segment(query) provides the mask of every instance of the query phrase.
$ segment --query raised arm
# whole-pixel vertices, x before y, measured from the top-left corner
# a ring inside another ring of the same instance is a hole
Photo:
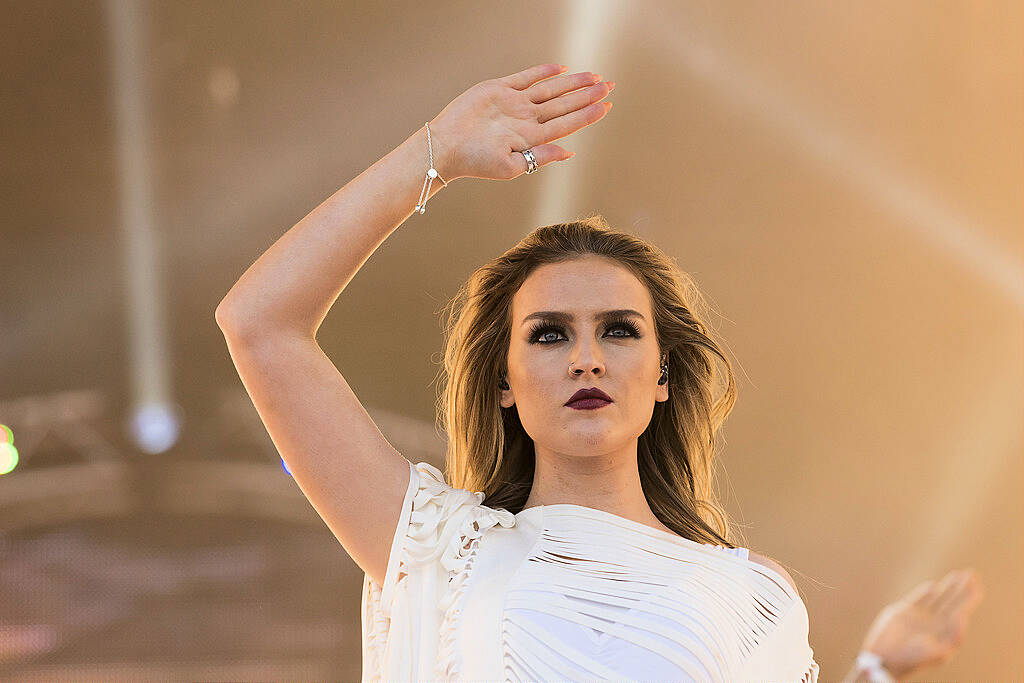
[[[432,149],[433,165],[440,177],[432,180],[428,197],[461,176],[509,180],[527,171],[525,155],[512,151],[531,148],[539,166],[570,157],[563,148],[547,143],[600,119],[608,109],[595,102],[608,94],[607,85],[587,86],[594,82],[587,73],[548,79],[561,71],[557,65],[540,65],[509,76],[478,83],[450,103],[428,126],[421,127],[401,144],[330,197],[278,239],[240,278],[215,310],[236,369],[274,443],[304,494],[349,554],[372,579],[383,585],[392,540],[410,478],[409,462],[387,442],[335,366],[319,347],[315,336],[330,307],[377,247],[414,211],[424,189]]]
[[[561,71],[559,65],[540,65],[506,77],[480,82],[452,101],[429,124],[431,144],[428,148],[427,126],[422,126],[396,148],[344,186],[278,239],[236,282],[217,309],[217,321],[225,331],[235,335],[262,335],[283,330],[313,338],[335,300],[378,246],[413,213],[423,188],[432,146],[434,167],[445,183],[465,176],[507,181],[527,172],[527,163],[521,150],[531,149],[539,166],[569,158],[572,154],[551,142],[603,118],[611,104],[599,102],[611,89],[588,72],[550,78]],[[433,179],[429,197],[445,185],[440,179]]]

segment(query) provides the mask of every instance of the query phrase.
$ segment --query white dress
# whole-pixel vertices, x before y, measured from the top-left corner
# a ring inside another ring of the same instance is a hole
[[[410,481],[393,539],[383,587],[365,575],[362,596],[362,681],[713,681],[717,682],[778,681],[816,683],[819,669],[808,641],[808,616],[802,599],[777,572],[749,559],[747,549],[700,543],[603,511],[572,504],[535,506],[516,514],[480,505],[485,495],[447,486],[439,469],[422,461],[410,467]]]

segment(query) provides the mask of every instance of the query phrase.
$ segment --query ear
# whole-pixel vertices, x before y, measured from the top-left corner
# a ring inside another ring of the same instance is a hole
[[[514,392],[510,389],[506,390],[499,389],[500,395],[499,401],[502,408],[509,408],[513,406],[515,402]]]
[[[656,402],[664,402],[668,400],[669,396],[668,383],[661,385],[657,386],[656,394],[655,398]]]
[[[669,384],[667,381],[666,383],[657,385],[656,394],[655,398],[657,402],[663,402],[668,400],[669,396]],[[667,355],[663,355],[659,363],[663,363],[667,361]],[[659,372],[659,381],[661,376]],[[659,371],[661,366],[659,364]]]

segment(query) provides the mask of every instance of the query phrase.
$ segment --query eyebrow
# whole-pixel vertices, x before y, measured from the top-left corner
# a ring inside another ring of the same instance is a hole
[[[560,322],[572,322],[576,318],[570,313],[559,311],[540,311],[531,314],[525,317],[521,324],[524,324],[532,319],[537,319],[552,320]],[[645,320],[644,316],[636,310],[630,309],[614,309],[600,312],[597,313],[595,317],[600,320],[604,320],[626,316],[635,317]]]

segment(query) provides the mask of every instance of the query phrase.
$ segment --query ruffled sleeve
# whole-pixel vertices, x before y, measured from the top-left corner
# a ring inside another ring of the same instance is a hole
[[[410,478],[397,527],[391,540],[390,553],[383,585],[379,585],[368,576],[364,577],[362,608],[363,645],[363,681],[390,680],[421,680],[434,678],[443,622],[461,583],[458,579],[463,572],[473,542],[485,530],[496,525],[515,526],[515,516],[503,509],[491,509],[481,504],[485,494],[448,486],[439,468],[425,462],[410,465]]]

